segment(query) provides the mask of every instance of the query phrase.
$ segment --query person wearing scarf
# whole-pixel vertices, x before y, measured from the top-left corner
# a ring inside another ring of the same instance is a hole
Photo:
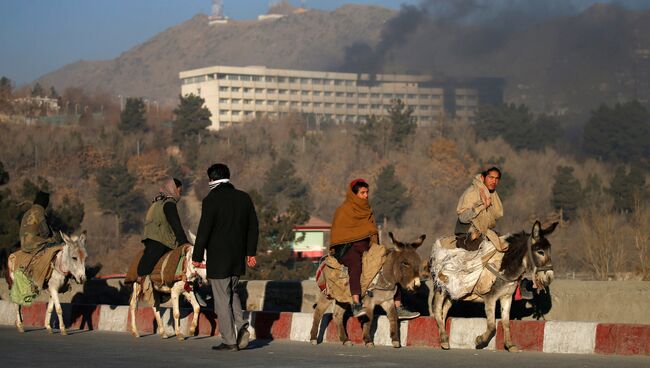
[[[46,211],[49,204],[49,193],[39,191],[36,195],[32,206],[22,217],[19,234],[22,251],[28,253],[34,253],[47,246],[56,243],[56,241],[47,222]]]
[[[189,244],[182,225],[180,219],[177,208],[177,203],[181,199],[182,185],[181,181],[175,178],[168,177],[163,180],[158,193],[153,200],[147,212],[145,222],[143,243],[145,248],[144,252],[139,262],[137,269],[138,278],[141,280],[144,276],[151,274],[156,264],[164,254],[180,245]]]

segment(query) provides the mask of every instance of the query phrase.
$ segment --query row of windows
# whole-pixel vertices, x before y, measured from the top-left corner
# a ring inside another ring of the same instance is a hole
[[[285,83],[310,84],[315,85],[327,85],[354,86],[356,81],[350,80],[329,79],[315,78],[291,77],[277,76],[263,76],[257,75],[231,74],[219,73],[217,74],[212,74],[206,75],[204,80],[210,80],[214,79],[236,81],[270,82]]]
[[[223,117],[229,116],[259,117],[266,116],[277,117],[278,115],[282,115],[282,113],[274,112],[267,112],[269,113],[261,112],[246,111],[236,110],[220,110],[219,115]],[[332,119],[344,120],[353,121],[364,121],[368,119],[368,115],[355,115],[335,114],[327,113],[325,114],[320,114],[321,116]],[[417,119],[424,120],[432,120],[436,117],[432,116],[422,116]]]
[[[331,107],[340,108],[345,108],[352,109],[356,108],[361,109],[387,109],[392,106],[388,104],[369,104],[333,103],[327,102],[323,103],[319,102],[309,102],[287,101],[283,100],[277,101],[269,100],[235,99],[219,98],[219,104],[267,105],[290,106],[294,107],[298,106],[320,108],[318,107],[333,108]],[[415,107],[419,110],[425,111],[433,109],[430,105],[420,105]]]
[[[262,93],[286,95],[319,96],[331,97],[332,96],[338,97],[359,98],[385,98],[390,99],[394,98],[399,99],[414,99],[418,98],[425,99],[431,98],[435,100],[441,99],[441,95],[417,94],[370,93],[335,92],[327,91],[303,91],[299,90],[277,89],[252,88],[244,87],[233,87],[221,86],[218,92],[249,93]]]

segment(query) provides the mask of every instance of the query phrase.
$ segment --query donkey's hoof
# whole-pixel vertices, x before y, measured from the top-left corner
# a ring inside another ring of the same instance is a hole
[[[400,348],[401,346],[401,345],[400,341],[392,341],[392,346],[395,348]]]
[[[520,351],[518,347],[515,345],[511,345],[509,346],[505,346],[505,349],[510,352],[515,353],[519,352]]]
[[[24,333],[24,328],[22,327],[17,327],[17,331],[20,333]]]
[[[314,346],[318,344],[317,340],[315,339],[311,339],[310,341],[311,345],[315,345]]]
[[[53,334],[53,329],[50,327],[46,327],[46,329],[49,334]]]
[[[185,336],[182,334],[177,334],[176,337],[179,341],[183,341],[185,340]]]
[[[61,335],[65,335],[64,336],[68,335],[68,334],[67,330],[63,329],[65,330],[61,330]]]
[[[163,339],[167,339],[170,337],[165,333],[163,334],[161,334],[161,338]]]
[[[353,345],[352,341],[348,340],[347,340],[343,342],[343,345],[346,346],[353,346]]]
[[[489,340],[483,340],[482,335],[480,335],[475,338],[476,349],[483,349],[488,346],[489,342]]]
[[[375,346],[376,345],[372,342],[368,342],[364,345],[369,348],[374,348]]]
[[[444,341],[446,342],[441,342],[440,345],[443,350],[448,350],[450,349],[450,345],[448,341]]]
[[[131,333],[133,337],[138,338],[140,337],[139,333],[137,332],[132,331]]]
[[[188,336],[194,336],[196,331],[196,329],[194,328],[190,328]]]

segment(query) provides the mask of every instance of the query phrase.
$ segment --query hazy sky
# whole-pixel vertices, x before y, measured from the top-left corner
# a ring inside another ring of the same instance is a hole
[[[102,60],[115,58],[132,47],[149,39],[164,30],[184,22],[199,13],[211,14],[212,0],[0,0],[0,74],[8,77],[18,85],[31,82],[42,75],[78,60]],[[223,0],[225,14],[234,19],[252,19],[267,11],[269,0]],[[331,10],[349,2],[375,4],[397,9],[401,3],[417,4],[418,0],[309,0],[305,4],[311,8]],[[292,4],[299,5],[301,1],[293,0]]]
[[[113,59],[123,52],[149,39],[165,29],[179,24],[199,13],[210,14],[212,0],[0,0],[0,74],[9,77],[18,85],[30,82],[42,75],[78,60],[102,60]],[[267,11],[269,0],[224,0],[225,14],[234,19],[251,19]],[[421,0],[306,0],[307,7],[327,10],[331,10],[349,2],[379,5],[396,9],[402,4],[419,4]],[[500,4],[503,8],[514,2],[532,3],[559,0],[472,0],[479,3]],[[616,1],[639,7],[650,8],[650,0],[599,0],[606,2]],[[582,8],[598,0],[560,0],[578,4]],[[434,4],[452,0],[425,0]],[[300,5],[300,0],[292,0],[293,5]]]

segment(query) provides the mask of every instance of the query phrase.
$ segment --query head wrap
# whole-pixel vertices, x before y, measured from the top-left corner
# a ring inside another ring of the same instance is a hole
[[[368,200],[360,198],[352,192],[352,187],[357,183],[361,181],[366,182],[362,179],[354,179],[348,186],[345,200],[335,212],[331,230],[330,247],[335,245],[353,242],[367,238],[378,233],[374,216]]]
[[[33,203],[41,206],[46,209],[48,207],[49,203],[49,198],[50,194],[46,192],[40,191],[36,194],[36,195]]]
[[[175,182],[173,178],[167,176],[162,182],[159,191],[158,195],[154,201],[161,199],[172,198],[175,202],[179,202],[181,196],[180,191]]]

